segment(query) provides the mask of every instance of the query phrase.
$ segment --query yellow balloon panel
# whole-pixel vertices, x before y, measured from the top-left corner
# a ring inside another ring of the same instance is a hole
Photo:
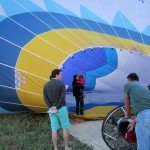
[[[42,95],[43,89],[43,85],[48,81],[46,80],[50,80],[48,78],[46,79],[42,78],[38,76],[34,76],[34,75],[22,72],[20,72],[21,77],[24,77],[25,78],[25,82],[23,84],[21,81],[20,88],[21,90],[30,91],[31,93],[40,94]]]
[[[43,96],[40,94],[38,95],[31,92],[19,90],[17,90],[17,93],[19,97],[20,98],[22,103],[27,107],[32,110],[36,112],[46,112],[47,108],[43,99]]]
[[[45,58],[40,58],[35,55],[31,55],[33,54],[27,52],[23,50],[22,50],[19,59],[18,57],[18,61],[16,65],[16,68],[23,70],[27,72],[36,76],[42,77],[46,78],[49,77],[50,70],[51,70],[58,67],[58,65],[50,62],[50,61],[43,59]]]

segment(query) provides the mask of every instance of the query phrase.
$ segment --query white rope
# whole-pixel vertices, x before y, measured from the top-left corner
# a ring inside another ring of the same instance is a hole
[[[25,104],[13,103],[4,101],[6,102],[2,101],[0,101],[0,103],[9,104],[13,105],[24,106],[36,108],[44,108],[48,109],[48,107],[44,107],[32,105]],[[85,108],[83,108],[78,107],[77,108],[85,110],[83,109]],[[76,107],[75,104],[73,107]]]
[[[5,101],[0,101],[0,103],[4,103],[14,105],[18,105],[31,107],[42,108],[48,108],[46,107],[37,106],[33,105],[23,104],[16,103],[6,102],[7,101],[3,102]]]
[[[4,85],[0,85],[0,87],[9,88],[10,89],[17,90],[23,92],[30,93],[28,94],[33,94],[38,96],[42,96],[43,98],[43,95],[41,94],[37,94],[39,93],[32,92],[25,90],[23,90],[12,87]]]
[[[43,80],[47,81],[47,79],[45,78],[43,78],[37,75],[31,73],[23,70],[16,67],[14,67],[9,65],[3,64],[5,63],[0,63],[0,65],[7,67],[12,69],[22,71],[20,72],[26,73],[30,75],[34,76]]]
[[[143,43],[148,55],[150,55],[150,50],[149,52],[145,43],[142,35],[140,31],[139,30],[140,36],[141,38]],[[137,18],[138,14],[137,13],[137,6],[136,8],[137,5],[135,3],[135,9],[136,15],[136,19],[138,23],[139,24],[140,24],[138,19]],[[143,2],[143,1],[142,0],[142,2]]]
[[[24,9],[26,10],[33,16],[40,21],[45,25],[51,29],[55,29],[53,28],[49,25],[46,23],[41,19],[35,15],[26,8],[20,4],[20,3],[15,0],[15,2],[19,5]],[[55,32],[68,41],[76,47],[80,49],[82,48],[80,47],[78,47],[77,44],[73,43],[72,41],[64,36],[63,37],[63,33],[62,35],[59,31],[57,33],[57,30],[54,30],[54,32]],[[78,40],[82,42],[86,45],[87,45],[83,40],[74,34],[67,28],[64,26],[71,34],[75,36]]]
[[[63,13],[67,19],[73,23],[78,29],[80,29],[76,23],[72,21],[73,20],[69,18],[61,9],[57,7],[55,3],[54,4],[56,8],[57,9]],[[91,40],[81,29],[81,31],[86,37],[92,41],[94,40]],[[101,38],[101,37],[100,36],[100,38]]]
[[[0,37],[0,39],[4,40],[4,41],[13,45],[21,49],[22,49],[27,52],[45,61],[56,66],[60,66],[57,64],[53,63],[53,62],[46,59],[32,52],[31,52],[28,50],[22,47],[21,47],[18,45],[2,37]]]
[[[87,63],[90,65],[92,64]],[[94,56],[90,55],[91,56],[93,57]],[[80,60],[79,58],[78,60]],[[97,65],[96,67],[98,67]],[[77,59],[77,58],[76,57],[76,59]]]
[[[49,42],[35,33],[25,27],[11,18],[8,16],[7,17],[7,18],[21,27],[32,34],[37,37],[41,40],[48,44],[49,45],[50,45],[55,48],[57,49],[55,50],[59,50],[63,53],[67,55],[70,55],[64,51],[63,50],[59,48],[55,45]]]
[[[128,35],[131,40],[132,44],[135,46],[137,51],[139,51],[136,45],[134,40],[132,39],[128,30],[125,22],[121,14],[120,15],[120,11],[119,14],[121,18],[126,30]],[[115,0],[115,4],[117,5],[117,8],[119,8],[118,2],[117,4]]]
[[[28,29],[17,22],[12,19],[8,17],[9,19],[22,27],[33,34],[36,35],[36,34]],[[41,40],[43,40],[43,38],[40,37]],[[54,18],[60,23],[55,17]],[[7,42],[9,41],[5,39]],[[23,50],[25,50],[24,47]],[[61,50],[62,51],[64,52],[65,51]],[[91,56],[93,57],[94,56],[90,55]],[[55,64],[56,65],[58,66],[59,65]],[[37,56],[36,53],[35,55]],[[47,42],[46,40],[45,42]],[[50,15],[51,15],[51,14],[50,13]],[[35,16],[35,15],[34,14],[34,16]],[[37,18],[37,17],[36,16],[36,18]],[[41,21],[42,21],[42,20],[41,19]],[[3,37],[3,39],[4,39],[4,38]],[[44,39],[44,40],[45,40],[46,39]],[[12,45],[12,42],[11,43]],[[48,43],[49,43],[49,42],[48,41]],[[15,45],[16,45],[16,44],[15,43]],[[51,45],[52,45],[52,44],[51,43]],[[19,47],[20,47],[20,46],[19,45]],[[59,48],[59,50],[60,50],[60,49]],[[28,52],[29,52],[29,51],[28,50]],[[31,53],[31,52],[30,51],[30,53]],[[33,53],[32,52],[32,54],[33,54]],[[88,55],[89,55],[89,54],[88,53]],[[46,59],[45,58],[45,60],[46,60]],[[52,63],[52,62],[51,61],[51,63]]]
[[[90,12],[89,15],[95,20],[94,23],[95,21],[98,26],[103,32],[104,34],[105,32],[105,35],[109,38],[112,43],[116,43],[114,42],[113,41],[103,29],[100,24],[101,23],[97,22],[91,14]],[[106,40],[104,39],[106,44],[109,46],[110,46]],[[111,45],[111,47],[112,47],[112,46]]]
[[[68,30],[68,28],[67,28],[56,18],[50,13],[47,11],[48,14],[52,17],[59,23],[63,26]],[[92,31],[94,31],[92,32],[96,34],[96,36],[98,35],[94,32],[96,31],[91,30],[93,29],[91,28],[86,24],[88,23],[85,23],[81,18],[82,23],[83,21],[85,25]],[[98,45],[93,39],[92,41],[97,45]],[[70,32],[71,32],[71,31],[70,30]],[[99,36],[98,37],[99,39]]]
[[[116,35],[119,39],[120,41],[126,48],[127,49],[129,50],[128,46],[123,42],[122,42],[121,38],[120,38],[112,25],[109,26],[112,28]],[[99,8],[99,10],[103,15],[103,12],[101,10],[103,9]],[[101,6],[100,4],[99,6]],[[118,46],[117,48],[119,48]],[[105,15],[104,14],[104,16],[105,16]],[[120,48],[121,48],[121,47],[120,46]]]
[[[50,61],[47,60],[38,55],[31,52],[26,49],[19,46],[3,38],[2,39],[4,40],[20,48],[21,48],[26,51],[44,60],[47,61],[52,64],[59,66],[58,64],[55,64]],[[92,56],[91,54],[90,56]],[[11,18],[10,17],[10,19],[11,19]],[[79,60],[80,60],[80,59],[79,58]]]
[[[34,55],[39,58],[44,60],[54,65],[59,66],[58,64],[53,63],[50,61],[46,59],[45,59],[38,55],[31,52],[24,48],[23,47],[24,50],[32,54],[33,55]],[[0,38],[9,43],[17,47],[21,48],[21,47],[5,39],[0,37]],[[87,64],[98,68],[100,66],[96,66],[91,64],[86,61],[87,62],[83,62]],[[73,70],[73,69],[68,67],[68,69]],[[75,59],[80,60],[80,59],[75,58]],[[82,67],[81,70],[83,70]],[[92,56],[91,54],[90,56]],[[76,63],[75,65],[77,65]],[[95,57],[94,56],[94,58],[95,58]],[[74,59],[74,58],[73,57],[73,59]],[[104,60],[103,59],[103,61],[104,61]],[[79,66],[79,68],[80,68],[80,67]]]
[[[0,37],[2,39],[10,43],[11,44],[12,44],[20,48],[21,47],[5,39]],[[98,68],[100,66],[96,66],[91,64],[87,62],[85,63],[88,65],[90,65]],[[37,54],[32,53],[29,51],[23,48],[24,50],[34,55],[35,55]],[[68,67],[67,67],[67,69],[74,70],[76,70]],[[53,64],[53,63],[45,59],[43,60],[47,61],[48,61],[48,62]],[[42,59],[43,59],[43,58],[37,55],[37,58],[38,57]],[[74,59],[80,60],[81,59],[73,58]],[[6,65],[5,65],[5,66],[9,67]],[[83,70],[82,67],[81,70]],[[105,71],[107,71],[106,68]],[[76,63],[75,65],[77,65]],[[58,64],[57,66],[59,66]],[[84,70],[83,72],[85,72]],[[104,61],[104,60],[103,59],[103,61]],[[1,62],[1,64],[2,64],[2,63]],[[80,67],[79,66],[79,68],[80,68]]]

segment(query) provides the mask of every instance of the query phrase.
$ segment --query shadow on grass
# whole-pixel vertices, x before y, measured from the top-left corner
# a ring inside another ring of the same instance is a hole
[[[51,132],[49,131],[50,125],[49,118],[47,114],[27,113],[21,113],[17,114],[1,115],[0,116],[0,150],[53,150],[53,145],[51,142]],[[92,150],[92,148],[82,143],[73,137],[71,135],[69,141],[69,146],[74,150]],[[62,136],[59,136],[58,141],[59,144],[58,147],[61,150],[63,149],[63,141]]]

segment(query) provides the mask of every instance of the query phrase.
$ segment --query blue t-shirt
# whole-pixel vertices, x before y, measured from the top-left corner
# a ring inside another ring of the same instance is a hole
[[[148,88],[142,85],[137,81],[132,81],[127,83],[126,83],[124,87],[124,93],[129,95],[133,109],[135,114],[136,114],[141,111],[146,109],[150,109],[150,91],[147,89]]]

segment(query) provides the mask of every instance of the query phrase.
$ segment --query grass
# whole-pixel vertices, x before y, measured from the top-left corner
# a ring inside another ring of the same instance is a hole
[[[51,142],[51,133],[49,136],[47,132],[52,133],[49,131],[50,125],[49,118],[47,114],[26,113],[25,113],[21,113],[17,114],[1,115],[0,116],[0,150],[53,150],[53,145]],[[69,142],[70,148],[71,146],[73,150],[91,150],[93,149],[75,139],[74,137],[70,136]],[[62,150],[64,146],[63,145],[62,138],[63,137],[59,136],[58,141],[58,149]]]

